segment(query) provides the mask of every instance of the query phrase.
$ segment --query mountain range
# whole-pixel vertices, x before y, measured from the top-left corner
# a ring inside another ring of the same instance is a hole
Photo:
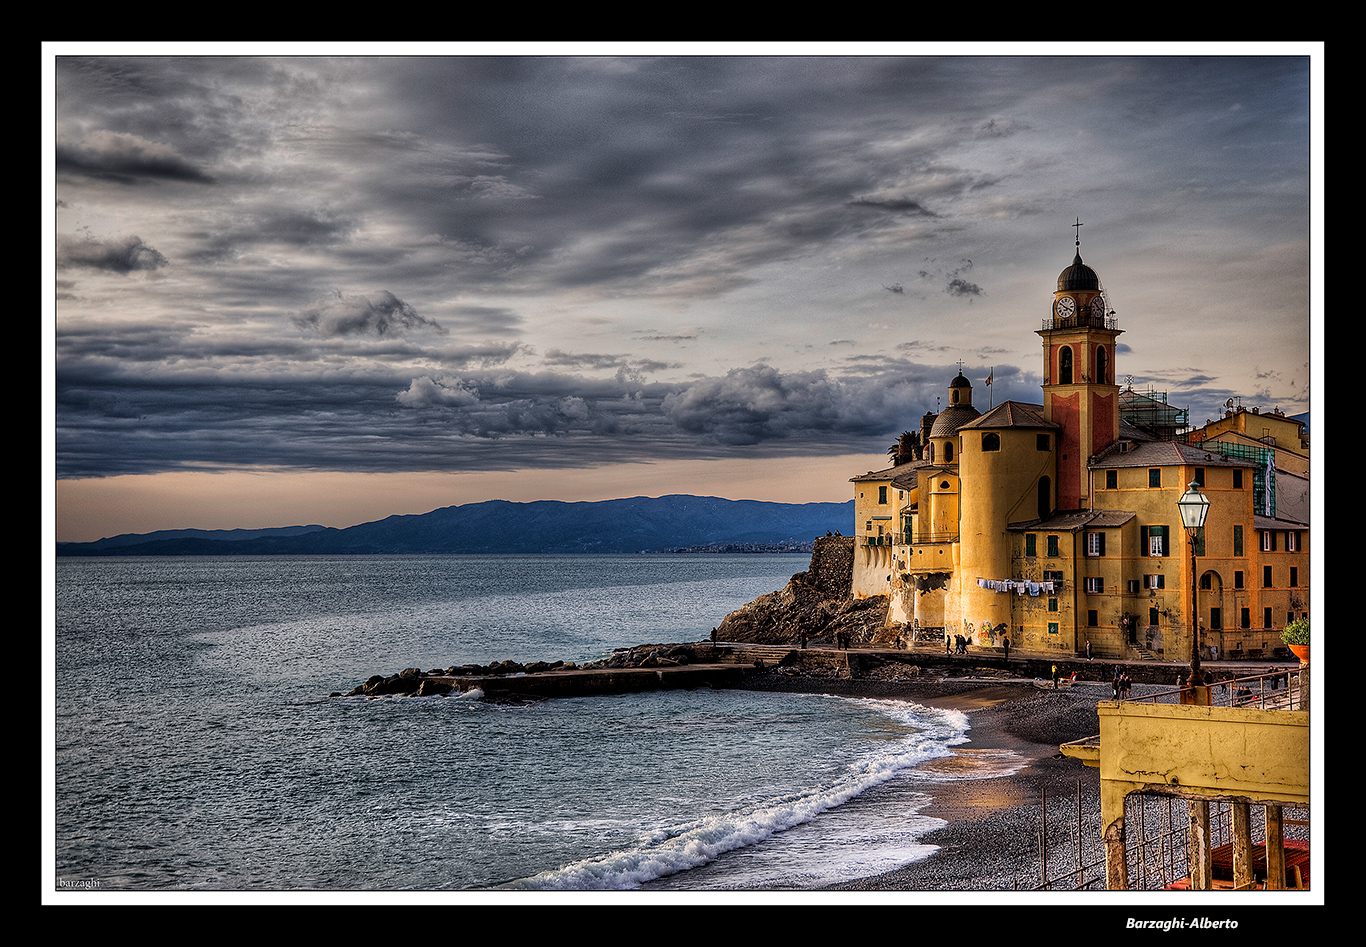
[[[589,502],[492,500],[437,509],[423,514],[398,515],[342,529],[315,525],[246,530],[166,530],[143,534],[124,534],[91,542],[58,542],[56,553],[65,556],[449,554],[597,553],[602,554],[676,551],[808,551],[813,538],[838,531],[849,534],[853,526],[853,502],[796,504],[671,494],[657,498],[639,497]]]

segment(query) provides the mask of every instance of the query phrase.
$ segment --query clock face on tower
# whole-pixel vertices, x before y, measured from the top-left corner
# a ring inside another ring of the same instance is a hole
[[[1070,317],[1074,315],[1075,309],[1075,302],[1072,297],[1064,295],[1059,298],[1055,304],[1055,311],[1057,315],[1064,317]]]
[[[1096,296],[1091,304],[1091,309],[1092,313],[1095,317],[1104,318],[1106,310],[1104,296]]]

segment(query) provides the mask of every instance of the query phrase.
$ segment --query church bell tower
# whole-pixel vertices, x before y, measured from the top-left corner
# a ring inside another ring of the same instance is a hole
[[[1051,313],[1038,333],[1042,338],[1045,358],[1043,392],[1044,416],[1061,426],[1057,447],[1057,509],[1065,510],[1085,509],[1090,502],[1089,459],[1115,441],[1119,424],[1119,387],[1115,382],[1115,342],[1121,331],[1096,272],[1081,260],[1078,222],[1075,258],[1058,278]]]

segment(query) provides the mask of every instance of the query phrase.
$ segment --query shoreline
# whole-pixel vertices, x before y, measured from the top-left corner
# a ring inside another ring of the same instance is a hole
[[[968,742],[955,747],[941,777],[922,778],[915,787],[931,798],[917,813],[946,822],[920,839],[938,849],[926,858],[876,876],[853,878],[820,890],[844,892],[1028,892],[1042,884],[1039,844],[1044,796],[1048,803],[1050,874],[1056,876],[1075,867],[1075,829],[1078,789],[1083,800],[1083,831],[1093,826],[1098,834],[1099,771],[1061,755],[1058,745],[1095,734],[1099,729],[1094,703],[1110,696],[1108,687],[1093,685],[1052,690],[1035,687],[1032,681],[1017,679],[836,680],[772,674],[747,682],[744,689],[789,691],[910,701],[969,714]],[[982,751],[1011,751],[1024,759],[1018,770],[1006,775],[976,777],[963,773],[953,760],[970,767],[972,755]],[[1074,891],[1078,895],[1101,893]]]

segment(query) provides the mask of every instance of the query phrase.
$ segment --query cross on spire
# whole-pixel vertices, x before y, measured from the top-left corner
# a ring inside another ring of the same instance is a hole
[[[1076,231],[1076,246],[1079,248],[1080,243],[1079,238],[1079,227],[1085,225],[1079,220],[1079,216],[1073,226]]]

